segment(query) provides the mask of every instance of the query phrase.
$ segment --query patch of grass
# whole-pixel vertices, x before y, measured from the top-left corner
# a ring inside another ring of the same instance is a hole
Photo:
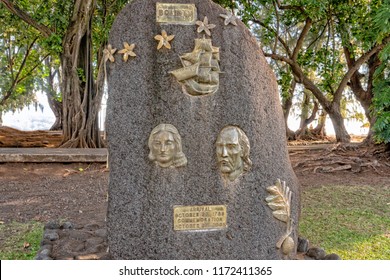
[[[35,256],[40,247],[40,243],[42,239],[44,227],[43,224],[35,222],[27,223],[18,223],[14,222],[9,224],[0,224],[0,260],[27,260],[34,259]]]
[[[302,194],[302,210],[299,230],[300,235],[308,239],[312,245],[324,248],[327,253],[337,253],[342,259],[365,260],[370,260],[375,259],[386,260],[390,260],[390,186],[377,187],[345,186],[324,186],[317,188],[307,188]]]

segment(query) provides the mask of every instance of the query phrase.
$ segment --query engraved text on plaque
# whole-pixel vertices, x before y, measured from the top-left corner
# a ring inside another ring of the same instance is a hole
[[[178,231],[195,230],[209,230],[222,229],[227,227],[227,213],[225,205],[204,205],[202,206],[178,206],[174,207],[174,230]]]
[[[158,23],[175,24],[191,25],[196,23],[197,18],[197,12],[196,8],[194,4],[180,4],[156,3],[156,20]]]

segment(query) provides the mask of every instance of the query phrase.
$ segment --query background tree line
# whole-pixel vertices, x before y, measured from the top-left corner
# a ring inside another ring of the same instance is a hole
[[[0,54],[8,62],[1,66],[2,74],[6,78],[0,89],[0,112],[20,106],[32,101],[25,96],[32,96],[32,90],[42,90],[47,93],[49,101],[57,119],[53,129],[62,129],[64,138],[63,147],[95,148],[104,146],[101,140],[97,118],[103,93],[104,81],[104,66],[103,51],[107,43],[108,34],[113,21],[118,13],[128,1],[120,0],[52,0],[48,1],[30,0],[1,0],[1,7],[0,14],[4,37],[10,40],[1,38],[0,44],[2,48],[9,48],[10,50]],[[32,77],[23,79],[25,71]]]
[[[278,79],[288,135],[289,139],[298,139],[307,134],[316,136],[323,134],[326,115],[332,120],[338,142],[350,142],[350,137],[343,122],[347,118],[363,118],[355,110],[350,110],[353,99],[360,103],[370,126],[370,130],[367,141],[390,143],[390,82],[389,71],[390,49],[390,0],[219,0],[213,0],[241,18],[259,40],[265,56],[269,58]],[[0,0],[0,18],[2,33],[0,40],[0,66],[2,78],[0,82],[0,113],[9,110],[14,110],[34,101],[34,91],[39,90],[45,91],[57,121],[52,128],[64,130],[64,147],[102,147],[97,118],[103,93],[104,81],[104,62],[103,51],[107,44],[108,33],[117,14],[130,0],[52,0],[48,1],[28,0]],[[293,110],[299,110],[301,119],[299,129],[293,132],[286,123]],[[315,120],[319,123],[315,128],[309,125]],[[300,100],[296,105],[293,100]]]

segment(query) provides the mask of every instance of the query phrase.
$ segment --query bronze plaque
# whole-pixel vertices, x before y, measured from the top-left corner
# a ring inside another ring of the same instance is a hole
[[[179,231],[204,230],[213,230],[222,229],[227,227],[227,213],[225,205],[204,205],[200,206],[174,206],[174,230]]]
[[[188,4],[160,3],[156,3],[156,19],[157,23],[176,24],[191,25],[196,23],[197,17],[197,12],[195,4]]]

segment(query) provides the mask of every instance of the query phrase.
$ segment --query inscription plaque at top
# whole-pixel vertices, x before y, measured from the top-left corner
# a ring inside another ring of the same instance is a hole
[[[191,25],[196,23],[197,17],[197,12],[195,4],[186,4],[164,3],[156,3],[156,19],[157,23],[176,24]]]

